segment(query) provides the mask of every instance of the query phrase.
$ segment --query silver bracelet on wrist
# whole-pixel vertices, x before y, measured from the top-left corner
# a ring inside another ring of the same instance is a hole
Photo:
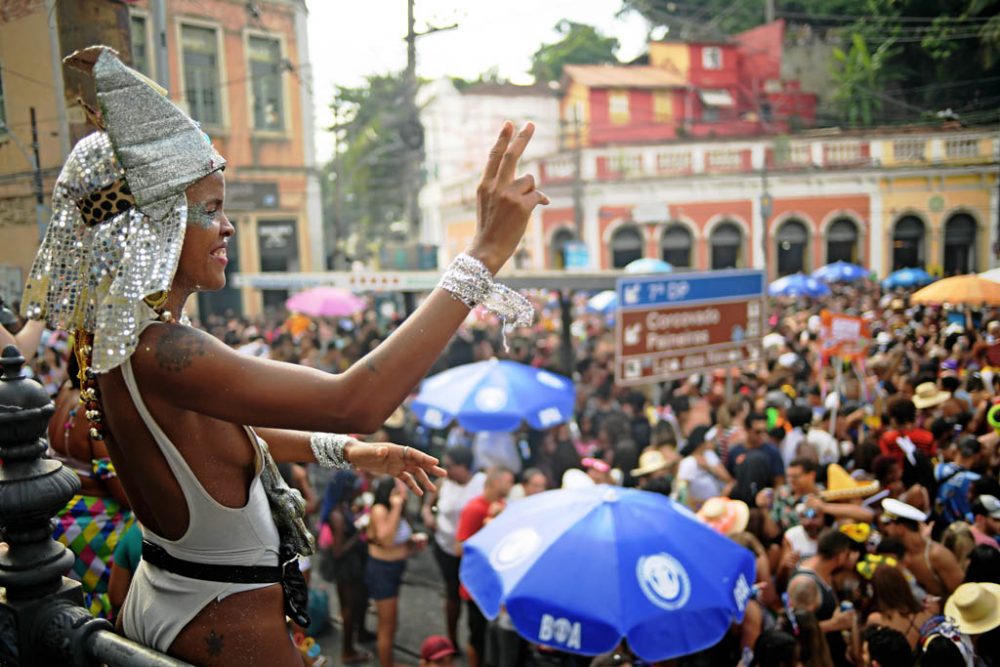
[[[310,446],[319,465],[324,468],[341,469],[350,469],[351,465],[347,460],[345,454],[345,445],[353,439],[349,436],[340,434],[313,432],[310,437]]]
[[[463,252],[455,258],[440,280],[439,286],[471,309],[480,304],[498,315],[504,322],[505,326],[530,326],[534,319],[534,308],[530,301],[516,291],[494,281],[493,277],[488,268],[480,261]]]

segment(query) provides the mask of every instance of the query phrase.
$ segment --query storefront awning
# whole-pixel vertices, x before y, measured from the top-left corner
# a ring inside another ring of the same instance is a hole
[[[730,92],[725,89],[709,89],[705,90],[699,90],[699,95],[703,104],[713,107],[730,108],[735,106],[734,100]]]

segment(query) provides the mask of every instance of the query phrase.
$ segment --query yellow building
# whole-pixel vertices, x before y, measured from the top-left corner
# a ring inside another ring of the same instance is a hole
[[[0,134],[0,266],[8,267],[2,275],[26,274],[38,243],[32,170],[18,148],[13,134],[30,150],[29,106],[37,108],[44,197],[47,202],[61,164],[75,140],[92,131],[76,99],[81,95],[94,107],[92,84],[84,76],[66,71],[60,59],[79,47],[99,42],[116,47],[133,66],[168,88],[170,98],[199,121],[227,162],[227,212],[237,231],[227,273],[324,270],[320,190],[313,146],[313,101],[307,68],[306,11],[304,0],[276,0],[241,4],[224,0],[145,0],[128,4],[98,0],[70,2],[19,0],[5,3],[0,20],[0,77],[4,117],[13,133]],[[287,293],[236,288],[231,285],[218,293],[198,295],[201,314],[260,313],[266,305],[281,306]],[[167,49],[156,50],[162,33]]]

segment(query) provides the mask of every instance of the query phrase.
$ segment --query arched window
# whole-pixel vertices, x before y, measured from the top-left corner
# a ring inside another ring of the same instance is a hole
[[[809,233],[805,224],[797,220],[792,219],[785,222],[779,227],[775,236],[778,275],[783,276],[806,271],[807,267],[806,254],[808,246]]]
[[[614,232],[611,240],[612,268],[619,269],[624,268],[628,263],[643,257],[643,242],[641,233],[637,228],[631,225],[623,225]]]
[[[565,245],[575,239],[575,234],[570,229],[564,228],[560,228],[551,236],[550,259],[550,263],[553,269],[561,269],[565,268]]]
[[[691,257],[693,242],[692,234],[687,227],[682,224],[675,223],[668,226],[662,235],[661,244],[662,259],[675,267],[692,267]]]
[[[841,261],[855,263],[859,263],[858,238],[858,229],[855,223],[847,218],[839,218],[831,223],[827,230],[826,239],[826,263]]]
[[[737,224],[730,222],[722,222],[714,227],[710,236],[711,258],[711,270],[739,268],[743,266],[743,234],[741,229]]]
[[[944,259],[943,266],[945,275],[953,275],[977,272],[976,250],[977,230],[976,221],[969,215],[964,213],[959,213],[950,217],[945,224],[944,237]]]
[[[901,218],[897,221],[893,231],[893,244],[892,267],[893,271],[905,268],[922,268],[925,261],[925,227],[923,222],[915,216],[909,215]]]

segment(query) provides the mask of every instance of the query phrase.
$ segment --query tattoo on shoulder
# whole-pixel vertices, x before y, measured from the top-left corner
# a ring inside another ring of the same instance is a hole
[[[206,644],[208,654],[213,657],[221,655],[224,647],[224,635],[218,634],[213,629],[204,640]]]
[[[369,358],[366,358],[365,361],[366,368],[374,375],[380,375],[380,372],[373,359]]]
[[[200,334],[182,325],[171,325],[165,333],[157,340],[154,354],[162,370],[177,373],[182,371],[190,366],[194,357],[206,355],[206,342]]]

